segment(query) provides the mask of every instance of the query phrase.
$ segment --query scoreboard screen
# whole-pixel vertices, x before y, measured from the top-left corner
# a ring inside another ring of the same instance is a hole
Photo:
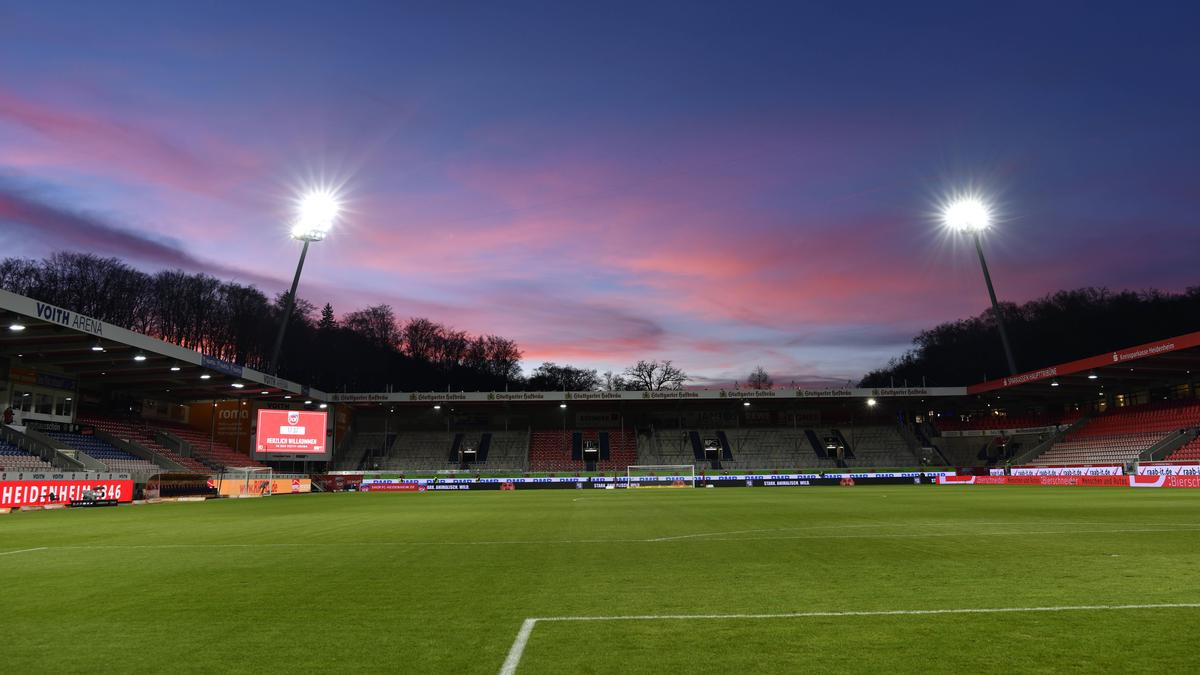
[[[254,459],[271,460],[329,460],[328,444],[327,413],[291,410],[258,409]]]

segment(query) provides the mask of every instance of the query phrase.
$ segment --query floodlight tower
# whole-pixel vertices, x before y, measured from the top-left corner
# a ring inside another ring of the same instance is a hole
[[[986,203],[977,197],[967,196],[953,200],[943,208],[942,218],[944,225],[953,231],[972,235],[1000,335],[1010,375],[1016,375],[1017,371],[1015,362],[982,247],[981,234],[991,226],[991,209]]]
[[[272,375],[277,374],[277,365],[286,330],[294,309],[297,289],[305,259],[310,243],[323,240],[328,233],[337,217],[340,207],[336,194],[329,191],[315,191],[307,194],[299,202],[298,216],[291,230],[291,238],[304,242],[290,290],[287,296],[284,314],[277,334],[268,368]]]

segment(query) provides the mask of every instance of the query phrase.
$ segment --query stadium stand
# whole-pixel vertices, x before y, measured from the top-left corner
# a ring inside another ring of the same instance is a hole
[[[180,455],[159,444],[154,431],[147,426],[100,416],[81,414],[77,420],[82,424],[90,425],[119,439],[134,443],[153,453],[182,466],[191,471],[199,473],[210,473],[212,468],[193,458]]]
[[[799,467],[832,468],[837,464],[831,459],[818,456],[809,441],[805,429],[756,429],[741,429],[725,432],[731,446],[731,458],[722,462],[722,468],[755,470],[790,469]]]
[[[488,470],[507,469],[526,471],[529,466],[530,433],[526,431],[519,432],[486,432],[479,435],[479,441],[475,446],[479,451],[479,466]]]
[[[54,467],[41,459],[18,448],[0,439],[0,471],[31,472],[54,471]]]
[[[845,439],[848,451],[845,460],[848,466],[855,467],[913,467],[919,465],[919,460],[912,449],[897,428],[893,426],[859,426],[831,430]]]
[[[378,458],[388,456],[397,437],[397,433],[366,431],[361,431],[355,433],[343,452],[339,461],[339,468],[346,470],[357,470],[361,469]]]
[[[1200,435],[1185,444],[1179,448],[1167,458],[1170,461],[1196,461],[1200,460]]]
[[[156,421],[147,423],[151,429],[156,429],[175,436],[189,445],[194,455],[204,462],[217,468],[240,467],[266,467],[267,465],[252,459],[245,453],[236,451],[223,442],[213,439],[210,434],[185,425]]]
[[[569,429],[565,431],[533,431],[530,442],[529,467],[531,471],[582,471],[586,469],[583,450],[585,444],[595,442],[599,450],[599,459],[595,465],[595,470],[608,472],[624,470],[627,466],[644,462],[639,459],[637,436],[633,430],[608,431],[602,430],[579,430]]]
[[[154,474],[163,471],[158,465],[117,448],[97,436],[58,431],[45,431],[46,435],[103,463],[112,471],[122,471]]]
[[[526,431],[422,432],[405,431],[387,434],[373,432],[360,434],[351,441],[351,455],[359,457],[358,464],[361,468],[373,470],[418,471],[434,471],[462,468],[459,451],[469,447],[476,451],[475,460],[467,465],[472,469],[493,471],[498,470],[525,471],[529,465],[530,434]]]
[[[425,471],[451,469],[459,466],[457,459],[451,460],[450,456],[462,442],[462,434],[442,432],[398,432],[386,455],[375,459],[369,469],[405,471]]]
[[[1033,461],[1040,465],[1053,464],[1124,463],[1135,461],[1141,453],[1168,436],[1171,432],[1200,427],[1200,403],[1192,401],[1170,401],[1116,409],[1094,417]]]

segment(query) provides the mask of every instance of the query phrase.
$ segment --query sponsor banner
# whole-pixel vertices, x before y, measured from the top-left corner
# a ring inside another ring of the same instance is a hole
[[[1192,464],[1139,464],[1135,470],[1138,475],[1158,476],[1167,475],[1196,476],[1200,476],[1200,465]]]
[[[66,504],[90,498],[100,500],[113,500],[123,503],[132,502],[134,487],[133,480],[20,480],[0,482],[0,507],[9,508],[28,506],[44,506],[50,504]]]
[[[104,499],[102,500],[74,500],[70,502],[70,506],[74,508],[107,507],[116,506],[120,503],[114,499]]]
[[[360,474],[327,474],[325,475],[319,475],[312,478],[326,491],[343,491],[349,489],[360,489],[364,477]]]
[[[622,400],[623,391],[587,391],[585,392],[564,392],[564,400],[573,401],[592,401],[597,400],[601,401]]]
[[[944,476],[937,479],[939,485],[1019,485],[1105,487],[1200,488],[1200,476],[1158,475],[1104,475],[1100,476]]]
[[[898,474],[890,477],[878,476],[867,478],[853,478],[848,476],[836,477],[827,474],[823,477],[800,479],[747,479],[740,481],[716,480],[697,480],[697,486],[732,487],[795,487],[830,486],[887,485],[935,484],[937,477],[917,475],[909,477],[903,477]]]
[[[496,477],[404,478],[396,479],[366,478],[361,481],[363,486],[382,484],[415,483],[421,484],[486,483],[543,484],[591,482],[625,483],[628,479],[626,475],[606,476],[555,476],[533,477]],[[909,479],[925,476],[933,477],[954,475],[954,472],[935,472],[834,472],[783,474],[747,474],[695,475],[696,481],[728,482],[778,480],[803,480],[829,478],[836,479],[848,478],[855,479]],[[653,476],[647,475],[631,477],[634,482],[670,481],[692,479],[691,475],[662,474]]]
[[[449,490],[573,489],[602,488],[613,486],[624,487],[630,480],[624,475],[615,476],[563,477],[428,478],[396,479],[362,479],[360,490],[367,492],[413,491],[419,487],[430,491]],[[800,474],[748,474],[695,476],[695,485],[699,487],[710,485],[717,487],[793,487],[868,484],[932,484],[940,476],[951,475],[945,472],[896,472],[892,473],[822,473]],[[658,476],[633,476],[632,481],[639,485],[659,485],[690,482],[693,477],[685,475],[662,475]]]
[[[103,336],[105,331],[105,324],[99,320],[88,317],[76,312],[42,302],[35,301],[36,314],[37,318],[69,328],[77,331],[89,333],[98,336]]]
[[[1168,353],[1179,350],[1200,346],[1200,332],[1195,332],[1165,340],[1148,343],[1129,348],[1074,361],[1049,368],[1029,372],[973,385],[966,388],[967,394],[971,395],[1077,373],[1083,371],[1124,363]]]
[[[10,368],[10,380],[15,383],[26,384],[67,391],[74,391],[76,387],[76,380],[61,375],[22,368]]]
[[[311,411],[259,409],[257,416],[255,459],[269,459],[278,458],[282,455],[292,458],[327,459],[327,413]]]
[[[1022,466],[1010,468],[1010,474],[1014,476],[1090,476],[1113,475],[1124,475],[1123,465],[1106,465],[1104,466]]]
[[[244,368],[240,365],[214,357],[206,355],[201,355],[201,367],[218,372],[234,378],[241,378],[244,373]]]
[[[220,495],[227,497],[253,495],[265,496],[279,494],[308,493],[312,491],[311,478],[256,478],[252,477],[248,480],[241,478],[223,478],[210,480],[211,486],[215,488]]]
[[[361,487],[361,491],[366,492],[425,492],[427,488],[426,485],[414,483],[364,483]]]
[[[0,471],[0,483],[12,481],[66,481],[103,482],[127,480],[132,480],[132,475],[127,472],[55,472],[33,471]]]
[[[965,387],[930,387],[926,388],[841,388],[819,389],[726,390],[607,391],[603,392],[404,392],[382,393],[378,392],[334,393],[327,394],[329,401],[337,403],[427,402],[432,403],[457,402],[540,402],[646,400],[667,400],[774,399],[881,398],[963,396],[967,391]]]

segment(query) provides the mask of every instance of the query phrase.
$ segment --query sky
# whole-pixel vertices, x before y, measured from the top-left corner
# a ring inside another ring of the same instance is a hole
[[[425,3],[391,2],[42,2],[0,4],[0,256],[40,257],[61,249],[117,256],[146,271],[179,267],[252,284],[274,295],[290,282],[300,245],[287,237],[297,195],[314,186],[337,186],[345,208],[332,234],[309,252],[299,295],[341,313],[385,301],[402,317],[424,316],[463,330],[511,336],[524,350],[527,369],[544,360],[615,371],[643,358],[672,359],[702,384],[739,381],[760,364],[780,383],[852,381],[904,351],[921,328],[983,312],[988,302],[973,250],[941,229],[937,209],[946,196],[971,190],[989,199],[997,221],[983,242],[1000,299],[1019,302],[1080,286],[1178,290],[1194,284],[1200,205],[1200,48],[1198,3],[847,2]]]

